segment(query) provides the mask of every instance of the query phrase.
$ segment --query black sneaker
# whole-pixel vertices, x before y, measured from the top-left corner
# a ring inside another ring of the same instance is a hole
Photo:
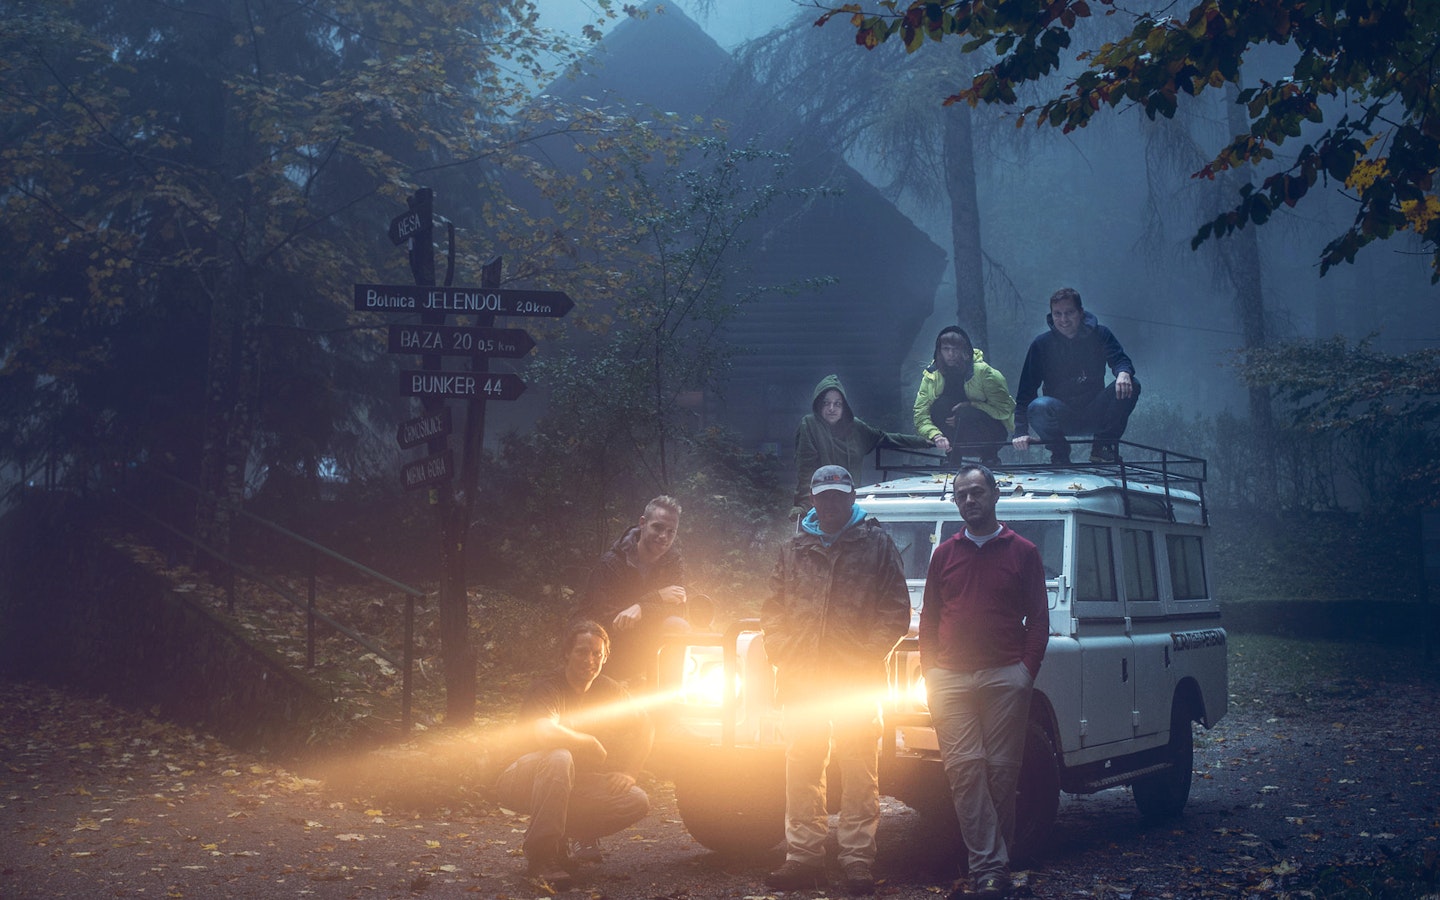
[[[792,860],[786,860],[778,869],[767,874],[764,879],[765,885],[773,890],[784,891],[802,890],[823,887],[826,882],[824,870],[821,866],[807,864]]]
[[[598,839],[580,840],[572,839],[569,843],[569,858],[580,863],[597,863],[603,861],[604,853]]]
[[[1115,464],[1121,462],[1116,443],[1096,443],[1091,446],[1090,462],[1098,464]]]
[[[527,858],[527,876],[535,881],[542,882],[557,891],[567,890],[573,883],[573,875],[562,866],[557,858],[551,857],[547,859]]]
[[[976,884],[975,896],[984,900],[1002,900],[1009,894],[1009,883],[1005,877],[998,875],[989,875],[979,879]]]
[[[843,868],[844,886],[847,893],[853,896],[864,896],[874,894],[876,885],[870,866],[864,862],[857,861],[846,864]]]

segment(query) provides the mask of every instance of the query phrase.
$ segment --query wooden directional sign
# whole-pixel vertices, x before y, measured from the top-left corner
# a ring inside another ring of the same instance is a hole
[[[452,326],[390,324],[389,329],[389,353],[432,354],[458,356],[485,356],[503,358],[519,358],[525,356],[537,345],[526,331],[518,329],[475,328]]]
[[[452,420],[449,407],[443,407],[439,410],[399,424],[396,434],[397,443],[403,450],[414,446],[447,436],[452,431]]]
[[[355,284],[353,296],[354,309],[358,311],[409,311],[448,314],[487,314],[544,317],[562,317],[574,308],[574,303],[564,292],[470,287],[439,287],[412,285]]]
[[[446,397],[487,400],[516,400],[524,390],[526,386],[519,376],[512,373],[479,373],[405,370],[401,374],[401,395],[424,397]]]
[[[445,452],[403,466],[401,470],[402,484],[406,490],[419,488],[451,480],[454,470],[453,451],[447,449]]]
[[[400,244],[425,229],[418,213],[411,211],[395,217],[389,224],[388,235],[394,244]]]

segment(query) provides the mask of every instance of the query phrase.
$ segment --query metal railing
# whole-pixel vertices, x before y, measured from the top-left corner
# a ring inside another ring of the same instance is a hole
[[[427,595],[421,590],[392,578],[285,527],[248,511],[180,478],[149,466],[141,466],[136,473],[158,479],[192,494],[197,502],[204,501],[216,504],[305,549],[307,562],[307,591],[304,600],[275,579],[206,543],[194,534],[165,520],[117,490],[112,495],[125,508],[219,564],[224,572],[227,612],[235,612],[235,576],[239,575],[272,591],[306,616],[306,668],[315,668],[317,622],[322,622],[337,633],[398,669],[402,673],[401,714],[401,733],[408,736],[413,722],[413,674],[415,659],[414,623],[416,602],[424,603]],[[317,608],[317,559],[324,556],[357,573],[392,587],[404,596],[404,646],[398,655]]]
[[[1208,466],[1206,459],[1171,450],[1122,440],[1118,442],[1119,458],[1113,462],[1021,463],[1000,465],[1001,473],[1047,473],[1061,471],[1082,471],[1114,478],[1119,481],[1127,515],[1132,515],[1130,485],[1145,484],[1161,487],[1168,515],[1174,516],[1175,491],[1188,491],[1195,494],[1199,502],[1201,521],[1208,524],[1208,511],[1205,495]],[[956,445],[951,455],[923,450],[876,447],[874,465],[884,482],[898,475],[952,474],[958,466],[953,456],[977,457],[991,444]],[[1074,438],[1072,444],[1093,442],[1088,438]]]

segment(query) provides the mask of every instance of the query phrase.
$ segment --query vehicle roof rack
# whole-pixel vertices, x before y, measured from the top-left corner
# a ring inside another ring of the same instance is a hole
[[[1121,490],[1127,516],[1132,516],[1130,485],[1152,485],[1162,489],[1167,515],[1174,521],[1174,491],[1192,492],[1199,500],[1202,523],[1208,524],[1208,512],[1204,490],[1208,467],[1206,459],[1177,451],[1119,440],[1120,458],[1117,462],[1073,462],[1064,464],[1036,463],[1003,464],[1002,474],[1080,472],[1114,479]],[[884,482],[905,476],[933,476],[953,473],[959,466],[945,454],[900,448],[877,447],[874,465]],[[982,452],[989,452],[992,445],[955,445],[966,462],[978,461]],[[1089,443],[1086,439],[1071,440],[1072,445]]]

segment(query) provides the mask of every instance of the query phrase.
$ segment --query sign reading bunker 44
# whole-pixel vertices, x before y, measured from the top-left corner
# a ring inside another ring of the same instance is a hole
[[[519,376],[512,373],[480,373],[406,370],[401,373],[401,395],[421,397],[446,397],[466,399],[499,400],[516,400],[527,387]]]

